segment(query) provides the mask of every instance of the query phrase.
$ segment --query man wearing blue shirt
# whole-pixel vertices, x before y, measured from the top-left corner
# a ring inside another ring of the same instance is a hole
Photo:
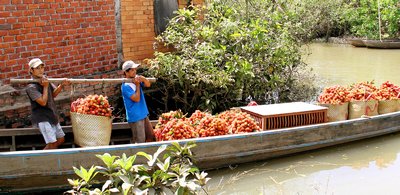
[[[150,122],[148,117],[149,113],[144,96],[142,89],[142,87],[151,87],[151,82],[143,76],[135,74],[139,65],[130,60],[123,63],[122,68],[124,72],[126,78],[132,79],[132,83],[123,83],[121,87],[124,104],[126,111],[126,115],[128,123],[132,131],[132,143],[142,143],[146,141],[146,139],[149,141],[153,141],[154,138],[153,129]]]

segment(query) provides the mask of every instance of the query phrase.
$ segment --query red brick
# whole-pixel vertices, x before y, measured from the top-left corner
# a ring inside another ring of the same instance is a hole
[[[22,70],[22,66],[18,65],[17,66],[13,66],[12,69],[12,71],[18,71]]]
[[[4,5],[4,10],[7,11],[12,11],[16,10],[16,6],[14,5],[6,5],[5,7]]]
[[[45,32],[40,32],[42,33],[37,33],[37,38],[46,38],[47,37],[47,33]]]
[[[44,15],[45,14],[45,10],[38,8],[40,9],[36,9],[35,11],[35,15]],[[42,5],[41,3],[40,5]]]
[[[31,23],[25,23],[24,26],[26,28],[30,28],[35,26],[35,23],[33,23],[29,22]]]
[[[46,26],[46,22],[41,21],[37,21],[35,24],[35,26],[39,27]]]
[[[13,36],[4,36],[3,39],[4,42],[8,42],[15,41],[15,37]]]
[[[43,52],[39,50],[40,51],[35,50],[37,51],[32,51],[32,55],[37,56],[39,56],[43,54]]]
[[[0,12],[0,17],[10,17],[11,16],[11,12]]]
[[[36,39],[38,37],[37,34],[33,33],[28,33],[30,34],[26,34],[26,39]]]
[[[74,13],[75,11],[75,7],[67,7],[65,10],[66,13]]]
[[[21,23],[28,22],[28,18],[26,17],[18,17],[17,20],[17,22]],[[25,26],[25,25],[24,24],[24,26]]]
[[[17,35],[16,38],[17,41],[25,40],[26,38],[26,36],[22,34],[23,35]]]
[[[17,72],[8,72],[10,73],[6,73],[6,77],[10,78],[17,77]]]
[[[40,4],[39,5],[39,9],[48,9],[50,8],[50,4],[46,3],[42,3]],[[43,11],[44,11],[45,10],[43,10]]]

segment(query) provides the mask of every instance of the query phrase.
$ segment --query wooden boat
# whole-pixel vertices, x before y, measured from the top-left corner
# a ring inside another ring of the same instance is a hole
[[[363,39],[357,38],[346,38],[346,41],[350,44],[355,47],[366,47],[366,46],[363,41]]]
[[[400,112],[343,121],[317,124],[256,132],[246,134],[230,135],[182,140],[178,141],[181,145],[192,140],[198,145],[192,150],[197,160],[197,166],[203,169],[212,169],[237,164],[267,159],[282,156],[363,139],[400,131]],[[140,151],[154,153],[160,145],[173,143],[171,141],[163,141],[138,144],[128,144],[81,148],[68,148],[53,150],[45,150],[0,152],[0,193],[15,192],[27,190],[57,188],[68,185],[66,178],[76,178],[73,174],[72,166],[78,167],[80,166],[89,167],[94,164],[102,164],[95,154],[109,153],[113,155],[120,155],[124,153],[132,155]],[[127,128],[125,122],[113,125],[116,132]],[[17,136],[11,130],[0,133],[1,136]],[[17,131],[28,134],[33,130],[21,129]],[[137,159],[140,161],[145,159]]]
[[[396,39],[392,39],[388,40],[363,40],[363,44],[364,43],[366,47],[370,48],[381,49],[400,49],[400,40]]]
[[[378,49],[400,49],[400,40],[398,39],[392,39],[376,40],[372,40],[356,38],[348,38],[346,39],[348,43],[355,47],[364,47]]]

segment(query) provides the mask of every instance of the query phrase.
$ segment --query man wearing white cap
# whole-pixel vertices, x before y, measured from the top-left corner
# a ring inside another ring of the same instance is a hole
[[[123,83],[121,87],[122,94],[128,123],[130,125],[132,132],[132,143],[142,143],[146,141],[154,141],[154,136],[153,129],[150,122],[148,117],[149,113],[144,96],[142,89],[142,87],[151,87],[151,82],[143,76],[135,74],[139,65],[130,60],[123,63],[122,68],[124,72],[126,78],[132,79],[132,83]]]
[[[40,83],[30,83],[27,87],[26,91],[29,97],[31,105],[32,114],[31,118],[33,127],[38,127],[42,134],[46,143],[46,147],[43,149],[55,149],[64,142],[64,134],[59,123],[56,107],[54,102],[54,98],[61,92],[63,86],[69,84],[69,81],[66,79],[59,85],[57,87],[53,84],[49,84],[48,80],[44,74],[44,70],[45,64],[38,58],[33,58],[29,63],[29,72],[34,79],[40,79]]]

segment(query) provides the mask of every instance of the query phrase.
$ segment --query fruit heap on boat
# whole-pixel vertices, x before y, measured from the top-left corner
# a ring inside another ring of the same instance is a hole
[[[180,110],[164,113],[159,117],[158,122],[154,130],[157,141],[174,140],[203,137],[220,136],[218,135],[238,134],[258,131],[262,131],[257,122],[247,113],[236,110],[231,110],[225,111],[216,115],[213,115],[207,112],[203,112],[197,109],[190,117],[186,117]]]

